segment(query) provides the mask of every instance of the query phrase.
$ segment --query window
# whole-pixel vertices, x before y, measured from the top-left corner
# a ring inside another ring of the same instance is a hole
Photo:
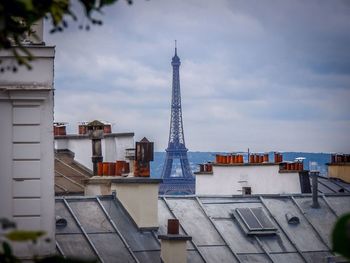
[[[251,187],[242,187],[242,194],[245,195],[251,195]]]
[[[276,234],[277,229],[269,218],[261,207],[256,208],[236,208],[232,215],[236,218],[243,230],[247,235],[269,235]]]

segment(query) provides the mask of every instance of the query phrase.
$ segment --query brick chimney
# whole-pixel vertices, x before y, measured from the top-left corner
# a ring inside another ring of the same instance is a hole
[[[178,219],[168,219],[168,233],[165,235],[159,235],[158,237],[161,241],[161,262],[168,263],[187,263],[187,251],[186,242],[192,240],[192,236],[183,235],[179,234],[179,223]]]

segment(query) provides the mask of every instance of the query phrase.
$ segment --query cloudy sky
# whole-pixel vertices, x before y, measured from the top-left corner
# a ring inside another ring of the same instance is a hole
[[[186,146],[192,151],[240,151],[249,148],[253,151],[271,151],[350,152],[350,1],[313,1],[293,0],[289,1],[181,0],[138,0],[131,6],[120,0],[115,5],[104,10],[103,27],[93,27],[90,31],[78,30],[78,24],[71,23],[69,28],[62,34],[46,34],[46,43],[56,45],[55,76],[55,121],[69,121],[71,132],[76,132],[77,121],[99,119],[112,122],[114,132],[135,132],[135,139],[145,136],[155,142],[156,150],[162,151],[166,148],[169,130],[172,71],[170,63],[174,52],[174,38],[178,43],[178,54],[181,60],[180,75]]]

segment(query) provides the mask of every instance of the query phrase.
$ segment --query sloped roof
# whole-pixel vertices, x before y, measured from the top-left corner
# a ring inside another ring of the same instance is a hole
[[[83,180],[90,178],[92,174],[78,162],[74,161],[74,156],[71,152],[67,151],[63,151],[59,152],[55,152],[55,160],[54,164],[55,174],[55,195],[84,195],[84,189]]]
[[[332,178],[319,176],[318,179],[318,189],[319,193],[327,193],[325,194],[332,193],[350,193],[350,184],[347,183],[341,180],[342,179]]]
[[[96,120],[92,121],[91,122],[86,125],[88,126],[104,126],[105,124],[100,121]]]
[[[331,249],[330,233],[335,222],[340,215],[350,211],[350,194],[328,194],[319,197],[320,209],[311,208],[312,196],[308,195],[209,196],[161,196],[158,201],[159,227],[158,231],[148,231],[140,232],[134,224],[118,200],[111,196],[99,197],[56,197],[56,215],[65,218],[68,223],[66,227],[56,229],[56,239],[58,251],[65,255],[96,258],[103,262],[160,262],[160,245],[157,235],[166,233],[167,218],[179,218],[181,227],[180,232],[192,236],[192,241],[187,243],[188,257],[188,262],[323,262],[327,256],[332,256]],[[259,236],[248,236],[242,229],[237,219],[231,216],[232,210],[243,207],[254,208],[261,207],[277,229],[277,235]],[[289,224],[286,218],[286,212],[298,217],[301,222],[297,225]]]

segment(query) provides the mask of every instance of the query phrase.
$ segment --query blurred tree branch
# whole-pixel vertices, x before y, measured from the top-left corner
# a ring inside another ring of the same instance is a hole
[[[0,3],[0,50],[10,50],[15,57],[18,65],[25,65],[30,70],[31,68],[30,62],[33,58],[28,50],[26,45],[23,41],[26,34],[28,35],[33,34],[33,37],[37,38],[31,28],[38,20],[45,18],[49,19],[52,27],[50,31],[52,33],[63,31],[68,25],[67,18],[71,18],[76,22],[78,18],[72,9],[72,2],[75,0],[2,0]],[[84,11],[84,15],[87,19],[88,23],[85,27],[81,26],[79,28],[89,30],[90,25],[102,25],[102,21],[93,17],[96,13],[100,14],[103,7],[113,4],[118,0],[76,0],[80,4]],[[132,4],[132,0],[125,0],[128,4]]]

